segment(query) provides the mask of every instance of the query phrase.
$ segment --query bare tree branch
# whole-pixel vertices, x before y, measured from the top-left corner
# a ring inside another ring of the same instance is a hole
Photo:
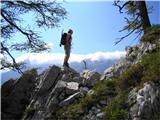
[[[16,70],[21,74],[23,74],[23,73],[19,67],[19,66],[16,62],[14,58],[9,51],[8,48],[4,47],[3,43],[1,41],[1,50],[4,51],[9,55],[13,62],[13,64]],[[1,69],[2,69],[2,68],[1,67]]]
[[[11,58],[16,69],[18,70],[17,66],[18,66],[14,58],[15,57],[11,55],[10,50],[10,49],[14,50],[35,52],[39,52],[48,50],[49,48],[45,42],[41,40],[39,34],[32,29],[31,30],[29,24],[25,29],[23,22],[23,26],[21,21],[25,19],[21,19],[21,15],[31,12],[33,13],[35,20],[36,26],[34,27],[38,26],[40,28],[45,28],[45,27],[49,28],[58,27],[59,25],[60,20],[62,20],[66,18],[66,14],[67,14],[66,10],[57,3],[54,1],[35,0],[36,1],[30,0],[25,1],[19,0],[13,1],[1,0],[1,6],[0,10],[1,16],[1,37],[3,38],[3,42],[6,42],[6,46],[5,47],[3,43],[1,43],[1,54],[5,53],[7,55]],[[11,39],[16,32],[18,32],[22,35],[26,37],[25,39],[19,42],[17,40],[17,43],[13,42],[13,43],[6,41],[11,40]],[[15,67],[8,63],[7,66],[10,67],[8,66]],[[9,44],[8,46],[7,44],[8,42]]]
[[[122,13],[123,13],[122,10],[125,6],[131,3],[133,1],[128,1],[123,4],[124,5],[121,5],[117,4],[121,1],[118,0],[113,2],[115,3],[113,5],[118,7],[119,8],[119,12]]]
[[[115,41],[114,45],[118,44],[120,42],[127,37],[137,30],[137,28],[133,28],[135,29],[131,29],[133,30],[131,31],[126,35],[120,38],[116,41]],[[139,24],[139,26],[140,26],[140,25]]]
[[[114,6],[118,7],[120,13],[123,13],[122,10],[125,9],[127,14],[130,15],[130,18],[125,18],[127,17],[123,18],[126,20],[127,25],[121,30],[118,32],[121,32],[125,30],[129,31],[128,32],[127,35],[124,36],[120,38],[116,41],[114,45],[118,44],[120,42],[125,38],[132,34],[133,33],[135,33],[139,35],[137,36],[141,35],[142,32],[145,32],[145,29],[151,26],[150,23],[147,10],[146,6],[145,1],[131,1],[129,0],[125,2],[121,2],[122,3],[124,4],[120,4],[120,1],[121,0],[117,0],[115,1],[114,2]]]

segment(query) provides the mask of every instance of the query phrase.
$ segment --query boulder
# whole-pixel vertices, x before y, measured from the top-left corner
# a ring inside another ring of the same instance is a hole
[[[146,43],[140,43],[139,45],[131,46],[133,47],[129,46],[128,45],[125,49],[126,51],[126,55],[125,57],[120,59],[117,63],[113,65],[109,68],[107,68],[101,76],[101,80],[107,79],[112,77],[116,77],[121,75],[123,73],[129,68],[140,61],[142,57],[148,53],[155,51],[157,48],[156,44],[152,44],[148,42],[144,42]]]
[[[144,120],[158,119],[156,120],[160,119],[160,112],[159,114],[160,108],[160,84],[158,84],[151,82],[147,82],[149,83],[144,83],[144,87],[137,91],[138,90],[134,89],[129,93],[128,101],[130,105],[131,106],[129,111],[130,113],[131,118],[134,120],[141,120],[146,119]]]
[[[80,92],[78,92],[70,96],[61,102],[59,104],[60,108],[61,107],[68,105],[72,103],[78,98],[80,97]]]
[[[2,87],[2,96],[1,100],[2,108],[2,120],[8,120],[10,119],[15,120],[20,119],[23,113],[26,108],[27,104],[28,106],[30,102],[33,95],[33,93],[35,86],[37,73],[35,72],[31,72],[33,73],[28,73],[22,76],[22,77],[15,81],[16,80],[10,80],[3,84]]]
[[[94,84],[99,80],[100,80],[100,76],[102,76],[97,72],[92,71],[88,70],[84,70],[81,74],[81,76],[85,78],[86,79],[84,79],[82,84],[84,85],[82,86],[86,86],[90,88],[93,87]]]

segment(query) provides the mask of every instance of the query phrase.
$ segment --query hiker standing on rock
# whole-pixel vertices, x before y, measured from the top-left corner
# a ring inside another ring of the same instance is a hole
[[[64,59],[63,66],[66,67],[64,66],[69,67],[69,65],[68,61],[70,56],[71,49],[72,37],[73,31],[74,30],[70,29],[69,28],[68,33],[62,33],[61,41],[60,46],[63,45],[64,45],[65,56]]]

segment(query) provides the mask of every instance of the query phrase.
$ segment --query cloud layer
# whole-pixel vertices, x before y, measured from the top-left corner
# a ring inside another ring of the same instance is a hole
[[[103,73],[104,70],[109,67],[113,64],[119,59],[125,55],[125,52],[121,51],[116,51],[114,52],[99,52],[88,54],[82,55],[84,54],[71,54],[71,56],[69,60],[70,66],[76,70],[78,72],[82,72],[84,68],[84,61],[86,62],[87,66],[88,69],[96,71],[100,73]],[[61,67],[63,63],[64,55],[63,53],[28,53],[16,58],[17,63],[18,62],[25,62],[26,64],[26,68],[24,71],[26,70],[34,67],[39,68],[39,73],[43,71],[48,68],[48,66],[56,65]],[[11,78],[16,78],[20,76],[17,72],[5,70],[0,72],[1,74],[1,78],[2,84],[7,80]]]
[[[61,63],[63,62],[64,54],[62,53],[29,53],[25,54],[21,56],[16,59],[17,62],[22,62],[27,61],[25,60],[32,62],[30,63],[35,63],[40,64],[48,62],[51,63]],[[89,59],[92,61],[96,61],[104,59],[118,59],[124,56],[125,54],[125,52],[120,51],[117,51],[113,52],[99,52],[88,54],[82,55],[84,54],[71,54],[71,56],[69,60],[71,62],[80,62],[84,60]]]

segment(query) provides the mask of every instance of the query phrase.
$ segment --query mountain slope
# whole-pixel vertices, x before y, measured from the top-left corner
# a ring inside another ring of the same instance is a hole
[[[81,74],[77,73],[74,69],[62,68],[55,66],[51,67],[42,73],[43,74],[38,75],[36,69],[28,71],[16,81],[12,80],[8,81],[2,85],[2,120],[10,119],[15,120],[19,119],[28,120],[38,120],[36,119],[45,120],[65,119],[70,120],[74,119],[87,120],[103,120],[118,120],[122,119],[141,120],[151,120],[160,119],[160,68],[160,40],[159,35],[160,31],[159,27],[157,28],[153,28],[149,31],[142,37],[142,41],[140,45],[135,46],[126,48],[126,57],[122,59],[118,62],[109,68],[105,70],[105,73],[101,75],[96,72],[88,70],[83,71]],[[152,38],[148,37],[148,33],[150,37],[153,34]]]

